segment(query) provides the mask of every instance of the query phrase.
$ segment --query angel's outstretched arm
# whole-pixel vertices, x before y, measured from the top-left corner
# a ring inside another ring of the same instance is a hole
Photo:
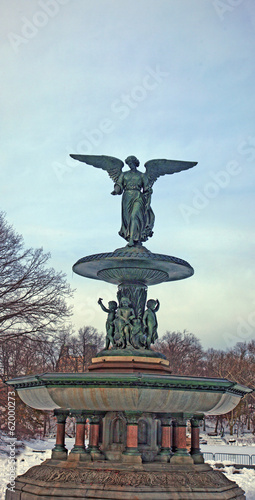
[[[121,174],[118,179],[118,180],[114,185],[114,190],[110,193],[113,195],[118,195],[122,194],[123,190],[123,178],[124,176],[122,172]]]

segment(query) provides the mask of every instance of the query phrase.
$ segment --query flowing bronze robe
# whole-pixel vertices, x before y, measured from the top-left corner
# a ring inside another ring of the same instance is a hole
[[[150,206],[150,202],[152,190],[149,184],[146,174],[138,171],[132,171],[130,170],[121,174],[115,186],[119,188],[120,192],[119,194],[123,193],[122,198],[122,224],[119,233],[122,237],[128,241],[131,239],[136,242],[143,242],[152,236],[155,217],[153,212]]]

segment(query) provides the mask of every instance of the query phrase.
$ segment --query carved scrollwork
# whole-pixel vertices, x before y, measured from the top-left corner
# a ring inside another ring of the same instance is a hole
[[[22,477],[25,478],[30,478],[38,481],[51,482],[55,483],[59,482],[63,483],[88,484],[130,486],[134,487],[147,486],[184,487],[190,489],[200,487],[208,488],[223,487],[229,486],[229,481],[224,475],[217,471],[206,471],[206,473],[202,473],[174,471],[165,472],[157,471],[138,471],[110,470],[96,469],[98,470],[79,468],[65,468],[41,465],[35,466],[28,470]]]

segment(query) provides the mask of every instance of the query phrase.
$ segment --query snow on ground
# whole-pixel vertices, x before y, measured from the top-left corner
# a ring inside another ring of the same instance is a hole
[[[21,447],[22,443],[17,441],[15,442],[16,460],[15,464],[16,466],[16,475],[21,475],[25,473],[28,469],[34,465],[38,465],[46,459],[50,458],[51,454],[51,450],[54,445],[54,441],[52,439],[52,443],[48,441],[41,441],[33,441],[28,444],[28,442],[24,442],[24,446]],[[10,468],[9,453],[8,442],[6,439],[6,449],[1,445],[0,458],[0,499],[4,500],[6,487],[10,480]]]
[[[55,438],[44,440],[18,441],[15,442],[16,456],[16,475],[22,475],[30,468],[35,465],[38,465],[51,457],[51,451],[55,444]],[[10,441],[8,436],[2,435],[0,438],[0,500],[4,500],[6,487],[9,482],[9,477],[10,468],[9,455],[10,449],[8,446]],[[74,439],[66,438],[66,446],[69,451],[74,443]]]
[[[31,467],[38,464],[51,457],[51,450],[55,443],[55,438],[45,440],[39,440],[16,442],[16,471],[17,475],[23,474]],[[252,444],[253,438],[247,439],[240,443],[226,444],[226,441],[218,437],[217,438],[211,437],[203,433],[201,437],[207,441],[207,445],[201,445],[202,452],[244,454],[255,455],[255,443]],[[255,470],[245,468],[236,470],[234,466],[229,465],[230,461],[221,461],[224,467],[220,469],[229,479],[236,482],[246,493],[246,500],[255,500]],[[9,437],[2,435],[0,438],[0,500],[4,500],[6,487],[9,481],[9,464],[8,459],[10,450],[8,449]],[[66,447],[70,450],[74,444],[74,439],[66,438]],[[207,461],[211,466],[215,468],[215,461]]]
[[[245,468],[241,469],[237,469],[233,466],[227,466],[227,462],[223,461],[224,468],[217,469],[224,473],[229,480],[234,481],[245,491],[246,500],[255,500],[255,469],[249,469]],[[211,465],[214,469],[215,462],[212,461],[208,461],[209,465]]]

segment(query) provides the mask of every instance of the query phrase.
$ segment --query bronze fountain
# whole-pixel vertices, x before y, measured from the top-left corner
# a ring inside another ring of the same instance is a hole
[[[143,244],[152,236],[155,217],[151,206],[152,186],[160,175],[171,174],[192,168],[197,163],[162,159],[146,161],[144,173],[138,170],[139,161],[133,155],[124,160],[129,167],[129,171],[123,171],[124,162],[116,158],[107,156],[71,155],[74,159],[107,171],[114,183],[113,195],[122,195],[122,222],[119,234],[127,243],[125,247],[81,258],[73,266],[74,272],[85,277],[118,285],[117,298],[105,305],[102,298],[97,299],[99,306],[106,315],[106,347],[94,357],[87,373],[50,373],[13,379],[6,382],[15,388],[23,401],[31,407],[44,410],[53,410],[57,420],[57,436],[51,459],[30,469],[16,480],[14,492],[7,490],[6,500],[38,500],[62,498],[73,500],[80,498],[96,499],[157,500],[202,500],[245,499],[244,492],[219,471],[213,470],[204,460],[199,445],[199,428],[204,415],[218,415],[230,412],[251,389],[224,379],[172,375],[168,360],[152,346],[158,337],[156,315],[160,306],[158,299],[147,299],[148,286],[190,277],[195,272],[189,263],[179,258],[150,252]],[[68,455],[65,445],[65,422],[70,416],[76,418],[76,434],[73,448]],[[85,447],[84,437],[85,423],[90,422],[89,445]],[[187,420],[191,429],[191,448],[187,448],[186,435]]]

